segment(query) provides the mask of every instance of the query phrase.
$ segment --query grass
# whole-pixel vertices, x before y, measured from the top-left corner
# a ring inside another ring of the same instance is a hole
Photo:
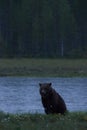
[[[2,112],[0,112],[0,130],[87,130],[87,114],[86,112],[84,113],[81,112],[69,113],[64,116],[60,115],[53,115],[37,114],[14,114],[16,115],[10,114],[6,114]]]
[[[86,77],[87,75],[87,59],[0,59],[0,76],[23,76],[44,77],[71,77],[75,76]]]

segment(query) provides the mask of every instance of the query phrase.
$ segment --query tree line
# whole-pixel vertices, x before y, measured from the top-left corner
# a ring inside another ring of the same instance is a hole
[[[87,57],[87,12],[86,1],[84,0],[32,0],[1,0],[0,3],[0,57]]]

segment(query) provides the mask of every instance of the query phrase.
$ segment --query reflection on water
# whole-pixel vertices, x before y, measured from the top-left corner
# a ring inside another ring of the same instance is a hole
[[[43,107],[41,101],[39,91],[39,82],[52,82],[53,86],[56,90],[57,91],[61,94],[65,101],[68,109],[70,111],[87,111],[87,78],[38,78],[14,77],[1,77],[0,80],[0,111],[2,111],[12,113],[30,112],[33,113],[37,112],[40,113],[44,113]]]

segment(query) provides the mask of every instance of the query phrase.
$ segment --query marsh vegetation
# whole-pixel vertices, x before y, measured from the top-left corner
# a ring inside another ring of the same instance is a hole
[[[73,77],[78,76],[83,77],[87,76],[87,59],[0,59],[0,76],[28,76],[32,77],[30,76],[37,77]]]
[[[28,129],[33,130],[59,130],[57,129],[62,130],[87,130],[87,113],[69,113],[64,116],[60,115],[52,115],[36,114],[28,114],[30,113],[24,114],[18,114],[14,115],[10,114],[7,114],[0,112],[0,130],[30,130]]]

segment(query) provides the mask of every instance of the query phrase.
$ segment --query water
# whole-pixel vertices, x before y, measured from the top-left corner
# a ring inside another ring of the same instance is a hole
[[[64,99],[66,103],[67,107],[69,111],[87,111],[87,78],[37,78],[19,77],[1,77],[0,80],[0,111],[2,111],[12,113],[29,113],[27,112],[34,113],[44,113],[44,110],[42,105],[40,96],[39,91],[39,82],[43,83],[44,82],[51,82],[53,85],[53,89],[54,87],[56,91],[60,93],[60,94]]]

